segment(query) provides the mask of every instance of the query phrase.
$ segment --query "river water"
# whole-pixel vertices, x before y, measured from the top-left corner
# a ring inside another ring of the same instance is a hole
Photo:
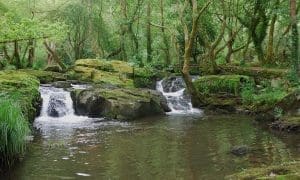
[[[247,168],[278,164],[300,159],[300,141],[299,136],[287,135],[278,136],[254,124],[251,117],[237,116],[206,116],[199,110],[187,108],[182,110],[173,108],[173,112],[165,116],[146,118],[131,122],[122,122],[110,120],[81,117],[76,116],[70,105],[70,94],[63,90],[50,87],[42,87],[41,92],[44,100],[41,117],[37,118],[34,124],[35,129],[33,139],[28,148],[28,152],[22,162],[5,175],[1,175],[0,179],[22,179],[26,180],[39,179],[206,179],[222,179],[227,175],[241,171]],[[235,156],[230,153],[231,147],[245,145],[252,149],[249,154],[242,156]],[[53,111],[49,111],[51,95],[56,97],[54,102],[59,108],[55,112],[55,105]],[[58,114],[59,117],[52,117]]]

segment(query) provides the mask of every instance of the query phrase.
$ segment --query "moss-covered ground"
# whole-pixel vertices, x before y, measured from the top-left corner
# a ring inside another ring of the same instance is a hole
[[[30,75],[27,73],[20,71],[0,71],[0,95],[9,98],[16,99],[16,104],[17,102],[20,106],[23,112],[26,119],[32,121],[36,115],[37,111],[36,107],[39,105],[40,99],[39,86],[40,84],[38,79],[34,76]]]
[[[266,167],[249,169],[244,171],[240,173],[225,177],[227,178],[225,179],[234,180],[243,180],[258,179],[283,180],[299,180],[300,178],[300,162],[290,162],[292,163],[288,163],[275,166]]]

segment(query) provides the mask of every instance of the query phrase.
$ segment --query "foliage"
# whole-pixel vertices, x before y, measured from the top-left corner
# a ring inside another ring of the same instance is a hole
[[[16,159],[24,154],[25,150],[26,137],[29,135],[30,131],[28,122],[24,116],[22,110],[20,106],[16,104],[16,99],[13,98],[18,98],[18,96],[8,98],[0,95],[0,153],[0,166],[8,167],[11,166]]]
[[[239,95],[241,91],[242,88],[245,84],[253,86],[254,82],[252,81],[254,80],[247,76],[235,75],[223,75],[219,76],[215,75],[212,75],[208,76],[203,76],[196,80],[194,83],[198,91],[204,94],[217,93],[225,92],[226,93],[230,93],[235,95]]]
[[[157,72],[152,68],[148,66],[147,66],[143,68],[135,68],[134,73],[134,83],[135,87],[142,88],[154,88],[155,86],[156,81],[156,77],[158,76]]]
[[[247,86],[243,87],[241,95],[242,97],[243,103],[246,105],[262,106],[265,105],[273,105],[277,103],[278,101],[282,99],[288,94],[284,89],[280,88],[267,87],[261,90],[257,91],[251,86],[245,85]]]

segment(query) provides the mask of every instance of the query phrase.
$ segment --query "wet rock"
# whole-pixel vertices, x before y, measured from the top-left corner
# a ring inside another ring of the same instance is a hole
[[[163,80],[162,84],[164,92],[176,92],[184,88],[185,88],[185,84],[182,78],[180,77],[170,76],[172,77],[169,77]]]
[[[234,146],[230,151],[231,154],[238,156],[243,156],[249,153],[250,152],[250,148],[249,147],[245,145],[240,145],[242,146]]]
[[[112,89],[90,88],[92,89],[80,90],[75,90],[71,92],[71,96],[73,100],[76,114],[81,115],[86,115],[92,117],[105,117],[122,120],[132,120],[143,117],[163,114],[170,110],[167,105],[167,102],[163,95],[157,91],[145,89]]]
[[[47,112],[48,116],[53,117],[61,117],[66,115],[68,113],[64,110],[66,110],[66,105],[64,99],[57,97],[51,96],[50,98],[48,107]]]
[[[59,81],[52,83],[52,87],[53,86],[57,88],[68,88],[72,87],[71,84],[71,82],[65,81]]]

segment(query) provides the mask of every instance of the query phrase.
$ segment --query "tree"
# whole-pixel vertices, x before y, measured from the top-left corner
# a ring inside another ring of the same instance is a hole
[[[184,19],[184,12],[189,4],[189,0],[185,0],[184,3],[183,7],[179,10],[180,16],[181,21],[184,32],[185,49],[184,52],[184,64],[182,70],[182,75],[187,87],[187,89],[191,96],[193,106],[198,107],[202,107],[205,103],[206,102],[202,102],[202,99],[200,94],[196,89],[192,81],[192,79],[190,75],[190,61],[194,42],[196,37],[199,20],[201,16],[209,6],[212,2],[212,1],[207,2],[199,11],[198,6],[198,4],[196,0],[192,0],[192,26],[190,31]]]
[[[299,58],[299,52],[298,54],[299,46],[299,36],[297,22],[297,7],[296,0],[290,0],[290,16],[291,20],[292,34],[292,65],[294,73],[298,74],[298,76],[300,75]]]

